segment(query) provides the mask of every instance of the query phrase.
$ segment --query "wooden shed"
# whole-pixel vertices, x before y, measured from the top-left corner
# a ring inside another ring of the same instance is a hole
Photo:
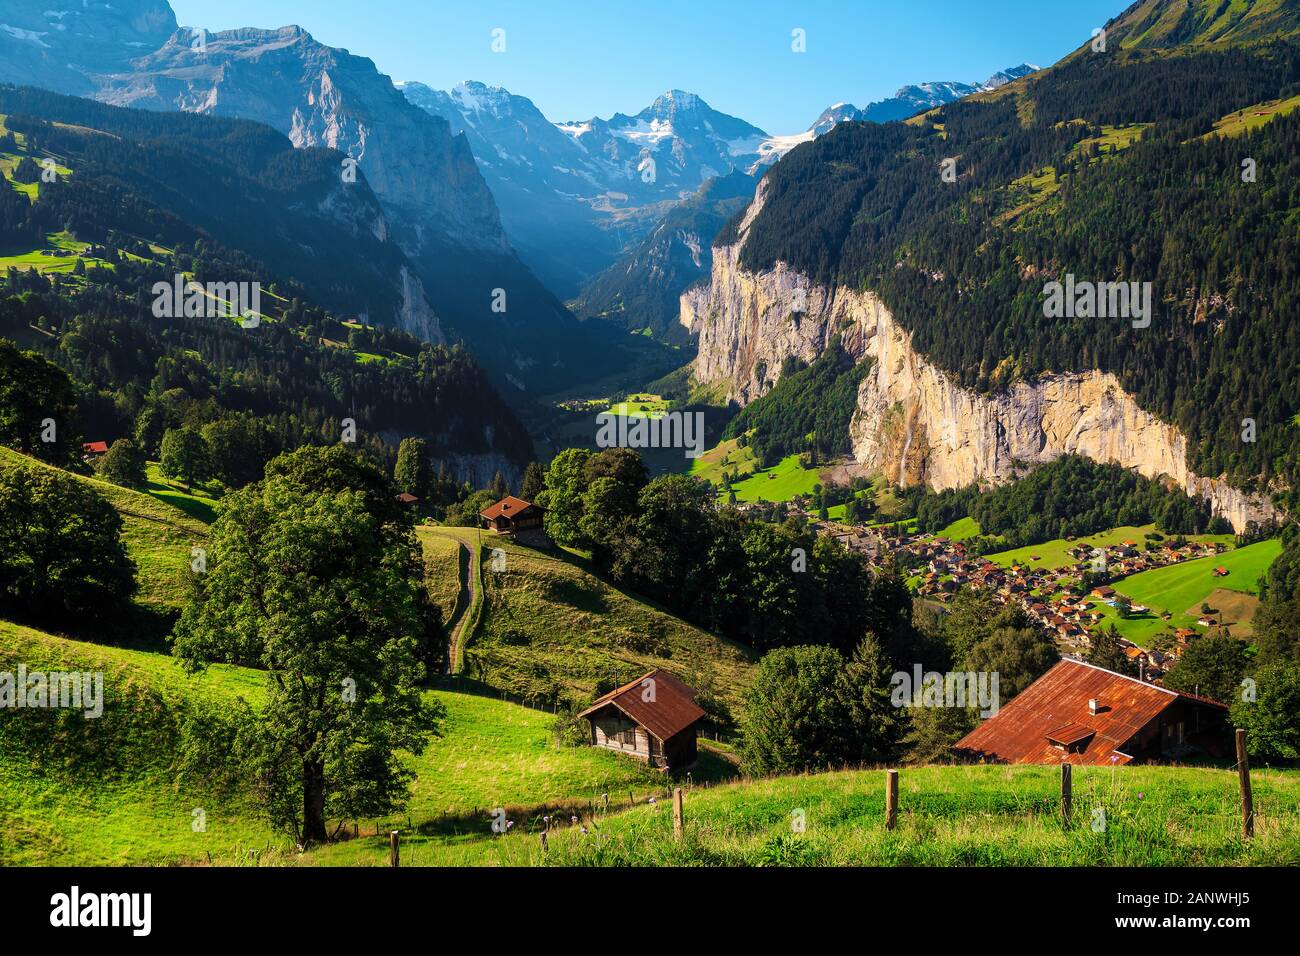
[[[507,496],[479,513],[487,528],[500,533],[511,533],[516,531],[540,528],[543,524],[545,509],[538,505],[513,496]]]
[[[656,669],[604,695],[579,714],[591,723],[592,745],[628,754],[647,761],[650,765],[670,769],[681,769],[695,762],[697,755],[696,725],[706,714],[694,701],[696,692],[667,671]]]

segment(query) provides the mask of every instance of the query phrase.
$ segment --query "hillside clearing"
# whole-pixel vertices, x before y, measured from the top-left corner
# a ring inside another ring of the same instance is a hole
[[[749,681],[756,655],[749,649],[702,630],[592,575],[571,555],[564,551],[542,552],[520,546],[504,538],[484,533],[482,539],[484,596],[481,621],[462,649],[466,675],[527,699],[585,701],[591,697],[598,681],[611,680],[617,685],[657,667],[666,667],[686,682],[734,706]],[[493,570],[489,552],[500,547],[505,555],[504,571]]]

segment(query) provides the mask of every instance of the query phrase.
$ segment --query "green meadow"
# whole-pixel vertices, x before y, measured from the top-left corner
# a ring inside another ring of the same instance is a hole
[[[788,501],[798,495],[811,494],[815,485],[821,482],[820,469],[803,467],[800,461],[800,455],[794,454],[786,457],[770,468],[758,471],[750,477],[732,485],[738,501],[751,502],[761,500],[773,502]]]

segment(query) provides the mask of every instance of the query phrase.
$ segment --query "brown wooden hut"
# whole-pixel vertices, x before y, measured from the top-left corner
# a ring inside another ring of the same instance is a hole
[[[590,721],[593,745],[628,754],[647,761],[650,765],[670,769],[681,769],[695,762],[697,755],[696,725],[706,714],[694,701],[696,692],[667,671],[656,669],[604,695],[578,715]]]

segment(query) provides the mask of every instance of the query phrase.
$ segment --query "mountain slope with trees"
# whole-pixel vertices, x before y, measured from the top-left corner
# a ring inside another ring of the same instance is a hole
[[[1189,439],[1188,464],[1199,475],[1225,475],[1247,489],[1295,483],[1300,451],[1300,344],[1292,318],[1300,307],[1296,218],[1300,209],[1300,114],[1282,115],[1241,137],[1207,136],[1223,116],[1300,91],[1300,45],[1262,38],[1240,46],[1221,40],[1157,51],[1085,48],[1058,66],[928,113],[906,124],[845,124],[791,153],[765,177],[765,201],[741,251],[741,265],[753,273],[784,262],[822,284],[868,288],[881,296],[929,361],[952,373],[961,385],[991,392],[1044,373],[1093,369],[1112,372],[1143,407],[1177,426]],[[1059,318],[1044,314],[1044,285],[1071,274],[1081,281],[1153,283],[1151,327],[1135,328],[1125,319]],[[1300,3],[1273,4],[1276,32],[1287,33],[1300,21]],[[739,215],[719,234],[718,245],[734,241]],[[955,159],[955,182],[941,179],[945,159]],[[1243,441],[1243,418],[1256,423],[1252,439]]]

